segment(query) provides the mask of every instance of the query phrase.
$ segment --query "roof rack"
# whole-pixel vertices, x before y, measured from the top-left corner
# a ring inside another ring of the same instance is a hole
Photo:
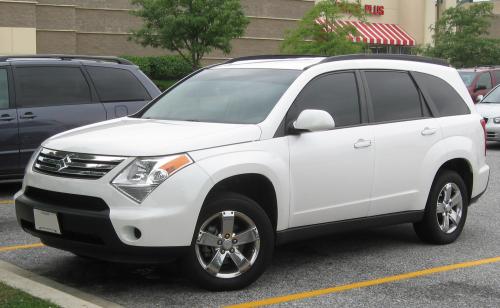
[[[290,59],[311,58],[316,58],[320,57],[324,58],[324,56],[312,55],[257,55],[253,56],[247,56],[235,58],[229,60],[223,63],[226,64],[233,63],[241,61],[262,60],[269,60]]]
[[[351,55],[346,55],[334,56],[326,58],[318,63],[317,64],[332,62],[348,60],[356,60],[373,59],[394,60],[398,60],[418,62],[428,63],[433,64],[445,66],[451,66],[447,61],[443,59],[427,57],[411,55],[397,54],[353,54]]]
[[[89,60],[109,62],[114,62],[119,64],[130,65],[135,65],[130,61],[122,58],[109,56],[98,56],[76,55],[52,54],[39,54],[35,55],[20,55],[4,56],[0,56],[0,62],[5,62],[10,60],[21,59],[48,59],[71,60]]]

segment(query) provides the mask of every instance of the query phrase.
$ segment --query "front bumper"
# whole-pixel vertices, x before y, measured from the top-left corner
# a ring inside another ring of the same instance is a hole
[[[23,194],[17,197],[15,204],[18,222],[26,232],[40,238],[44,244],[80,255],[116,262],[139,263],[156,263],[167,262],[181,256],[186,253],[189,246],[183,247],[142,247],[125,245],[118,237],[112,225],[109,215],[109,208],[103,200],[99,198],[62,193],[56,193],[28,187]],[[37,230],[35,229],[33,209],[43,210],[57,214],[62,234],[59,235]]]
[[[496,124],[493,122],[493,118],[489,119],[488,120],[486,126],[486,131],[487,135],[486,137],[487,141],[500,141],[500,124]]]

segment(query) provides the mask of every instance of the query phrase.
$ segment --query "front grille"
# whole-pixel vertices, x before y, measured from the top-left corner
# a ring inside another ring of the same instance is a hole
[[[63,193],[41,189],[29,186],[27,186],[25,190],[24,195],[30,199],[39,202],[51,205],[57,208],[64,209],[76,209],[98,212],[108,210],[109,208],[103,199],[91,196]]]
[[[490,138],[496,138],[497,134],[494,132],[487,132],[487,137]]]
[[[38,171],[49,174],[64,177],[91,179],[98,179],[105,175],[124,160],[124,157],[95,155],[75,153],[61,151],[57,151],[43,148],[40,152],[34,164],[34,168]]]

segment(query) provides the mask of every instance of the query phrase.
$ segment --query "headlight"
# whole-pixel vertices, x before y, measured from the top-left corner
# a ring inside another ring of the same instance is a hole
[[[494,123],[496,124],[500,124],[500,117],[496,117],[498,118],[494,118]]]
[[[140,203],[158,186],[167,179],[180,170],[193,163],[193,160],[186,154],[181,154],[164,157],[147,157],[137,158],[113,179],[112,184],[115,187],[124,194],[139,203]]]

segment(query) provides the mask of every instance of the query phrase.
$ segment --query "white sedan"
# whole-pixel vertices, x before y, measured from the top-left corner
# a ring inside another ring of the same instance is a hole
[[[490,141],[500,141],[500,84],[494,88],[484,97],[481,100],[476,106],[477,110],[484,118],[486,122],[487,140]]]

